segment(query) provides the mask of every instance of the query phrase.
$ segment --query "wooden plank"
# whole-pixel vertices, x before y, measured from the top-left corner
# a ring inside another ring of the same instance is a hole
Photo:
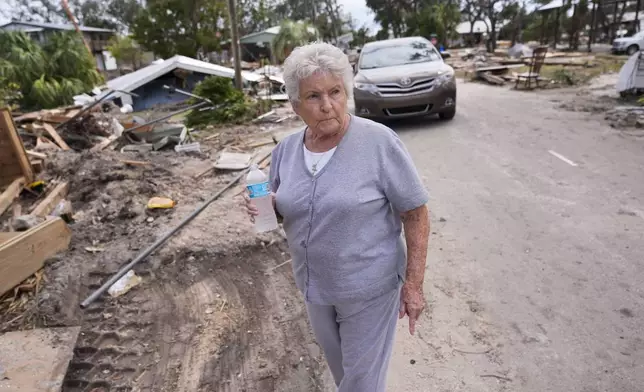
[[[118,136],[114,135],[112,135],[107,138],[99,143],[93,146],[90,150],[90,152],[96,152],[101,151],[105,149],[111,144],[118,139]]]
[[[28,183],[33,181],[33,171],[21,140],[16,130],[14,122],[8,109],[0,109],[0,138],[8,138],[12,144],[14,153],[16,155],[18,163],[22,170],[22,175]]]
[[[71,149],[66,143],[60,136],[53,126],[47,123],[43,123],[43,126],[45,130],[52,138],[61,149],[65,150],[69,150]]]
[[[66,197],[69,189],[67,181],[59,184],[49,193],[47,197],[33,208],[30,213],[31,215],[40,216],[46,216],[51,213],[56,206]]]
[[[132,166],[145,166],[150,164],[150,162],[145,161],[127,160],[120,160],[121,163]]]
[[[0,215],[2,215],[9,207],[13,202],[16,197],[18,197],[26,181],[25,182],[24,176],[13,181],[9,186],[0,196]]]
[[[41,120],[45,122],[59,124],[68,121],[69,119],[68,117],[64,115],[54,114],[48,114],[43,117]]]
[[[41,150],[61,150],[61,148],[55,143],[51,141],[45,137],[38,137],[37,140],[36,147],[34,148]]]
[[[68,118],[66,119],[70,119],[77,115],[79,113],[80,113],[82,109],[72,109],[74,110],[67,111],[65,114],[65,116]]]
[[[39,159],[43,160],[47,158],[47,155],[43,153],[36,152],[31,150],[27,150],[26,152],[28,156],[38,159]]]
[[[63,389],[64,378],[73,357],[73,350],[80,332],[81,327],[67,327],[63,328],[32,329],[32,330],[10,332],[0,335],[0,391],[27,392],[57,392]]]
[[[0,296],[16,286],[43,267],[45,260],[58,253],[67,249],[71,239],[71,231],[61,218],[51,218],[27,231],[0,245]]]
[[[21,234],[20,232],[0,232],[0,245],[5,242],[6,242],[10,240]]]

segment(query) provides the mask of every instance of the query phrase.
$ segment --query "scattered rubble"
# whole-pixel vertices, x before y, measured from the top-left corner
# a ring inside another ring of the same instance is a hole
[[[135,267],[124,290],[110,290],[117,296],[104,295],[82,311],[77,304],[106,281],[121,267],[238,176],[242,167],[220,169],[214,164],[232,154],[255,160],[269,153],[280,131],[302,125],[288,108],[276,107],[252,124],[188,129],[179,121],[170,119],[129,132],[146,121],[109,106],[97,105],[89,110],[77,107],[17,115],[11,138],[21,147],[8,158],[11,170],[2,165],[2,172],[16,176],[0,184],[0,289],[0,332],[52,326],[81,326],[62,390],[74,392],[96,389],[141,390],[216,390],[223,385],[234,390],[313,390],[322,384],[320,351],[315,344],[289,272],[279,266],[288,261],[286,242],[280,233],[264,234],[258,238],[240,206],[243,184],[234,184],[228,192],[167,241],[165,245]],[[243,354],[260,343],[266,350],[253,357]],[[12,117],[7,113],[0,127],[5,132]],[[242,368],[248,372],[244,378],[236,377]],[[35,248],[37,252],[6,253]],[[6,274],[8,267],[21,274]],[[261,167],[271,164],[268,158]]]
[[[604,118],[609,122],[612,127],[617,128],[631,128],[644,129],[644,107],[626,106],[619,106],[607,111]]]
[[[519,76],[528,74],[531,64],[535,64],[534,49],[538,47],[538,43],[517,44],[508,49],[499,49],[492,53],[488,53],[485,47],[480,47],[460,50],[456,54],[444,60],[456,70],[464,72],[465,76],[499,86],[505,85],[505,82],[516,82]],[[598,66],[595,56],[580,52],[548,52],[540,64],[548,66],[554,66],[584,68],[594,68]],[[549,79],[541,75],[539,80],[546,82],[544,86],[559,86],[564,81]]]

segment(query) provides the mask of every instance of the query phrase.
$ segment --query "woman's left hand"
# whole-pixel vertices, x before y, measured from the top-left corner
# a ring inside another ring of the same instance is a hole
[[[409,319],[409,326],[410,334],[414,336],[416,323],[425,307],[425,300],[422,286],[418,286],[407,282],[402,286],[399,316],[401,320],[406,314]]]

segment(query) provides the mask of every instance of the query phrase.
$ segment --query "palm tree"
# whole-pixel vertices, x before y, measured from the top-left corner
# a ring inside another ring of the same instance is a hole
[[[317,39],[317,34],[315,29],[308,23],[300,21],[297,22],[289,20],[284,20],[280,26],[280,32],[273,38],[271,50],[278,61],[281,62],[289,55],[294,48],[307,44]]]
[[[0,34],[0,79],[4,79],[8,83],[18,85],[22,98],[19,105],[26,109],[50,108],[73,103],[73,96],[90,90],[103,82],[103,78],[95,68],[94,60],[87,51],[83,42],[76,32],[55,33],[48,37],[48,43],[42,46],[33,41],[30,37],[21,32],[6,32]]]

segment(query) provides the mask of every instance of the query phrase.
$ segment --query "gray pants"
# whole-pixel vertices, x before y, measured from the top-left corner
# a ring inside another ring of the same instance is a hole
[[[400,302],[400,288],[368,301],[352,304],[344,304],[336,306],[317,305],[307,302],[307,309],[314,334],[324,353],[339,392],[384,392],[386,387],[386,374],[392,351]]]

